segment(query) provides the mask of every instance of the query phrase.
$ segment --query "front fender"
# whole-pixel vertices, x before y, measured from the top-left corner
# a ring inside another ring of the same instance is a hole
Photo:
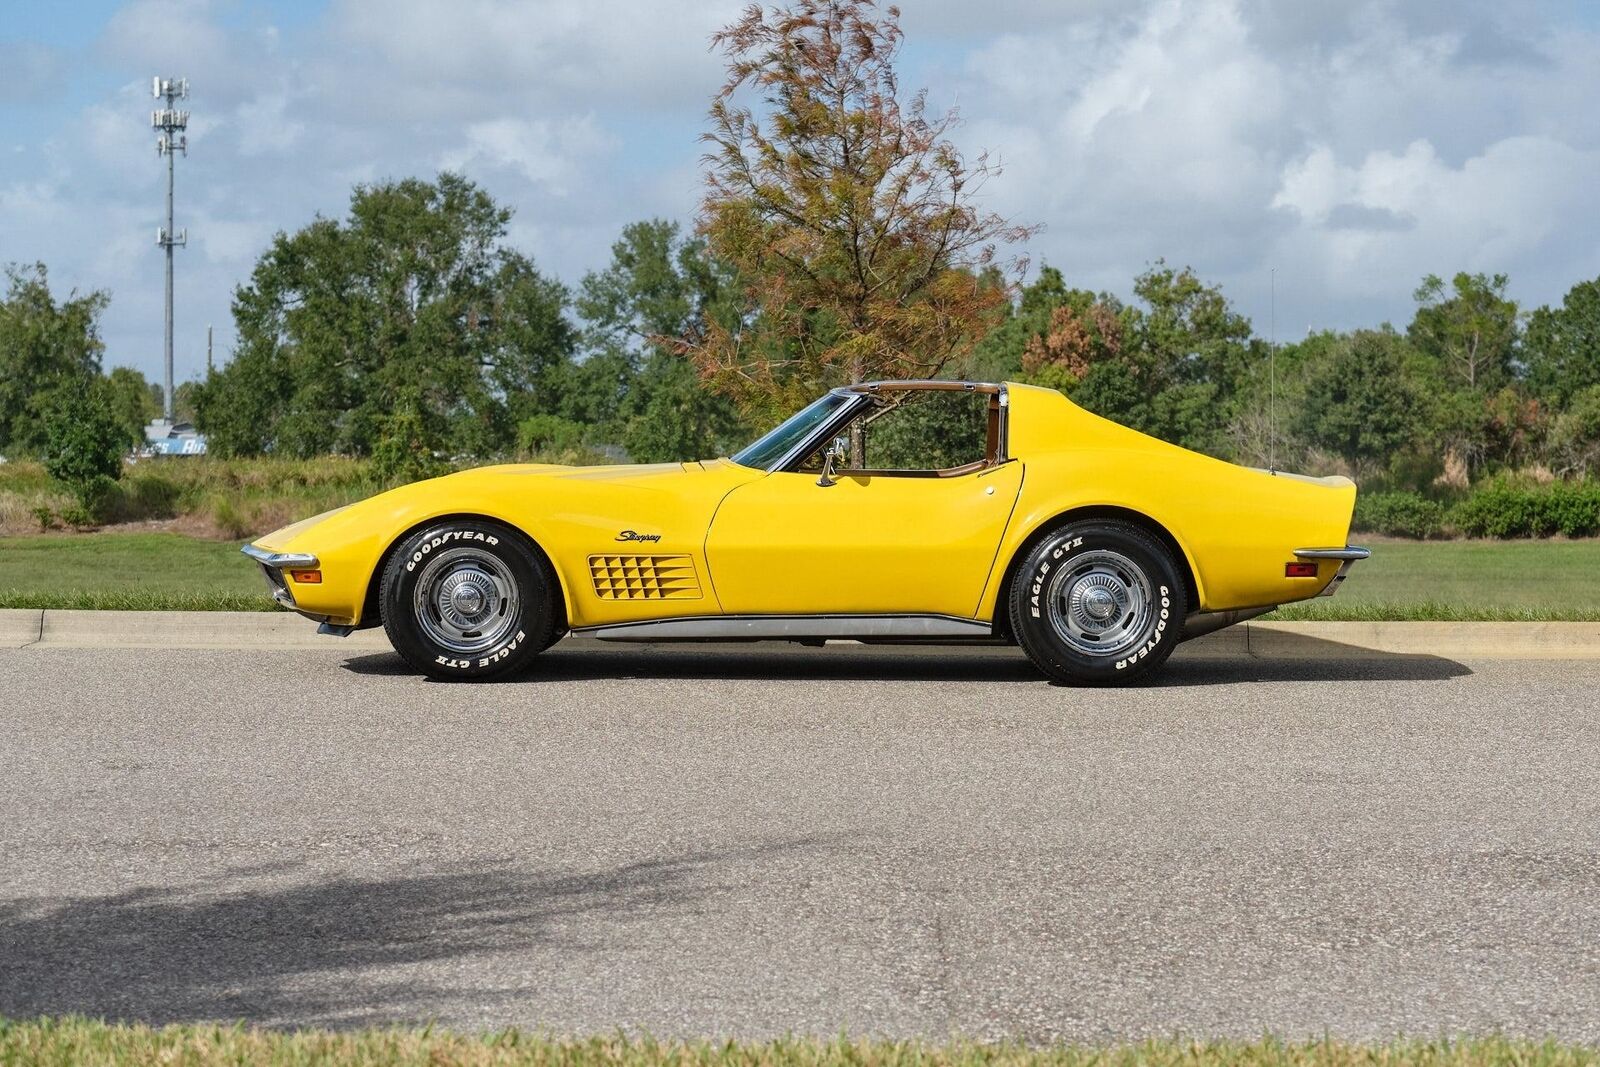
[[[253,543],[274,552],[307,553],[318,557],[321,583],[297,583],[289,573],[283,576],[297,607],[308,614],[326,615],[333,625],[361,626],[370,584],[380,579],[379,566],[388,550],[413,529],[444,517],[468,515],[493,520],[527,533],[538,543],[540,535],[499,500],[451,483],[453,475],[403,486],[262,536]],[[570,607],[570,595],[557,567],[564,602]]]

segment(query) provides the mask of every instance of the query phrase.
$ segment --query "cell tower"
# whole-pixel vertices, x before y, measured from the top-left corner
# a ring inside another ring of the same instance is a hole
[[[153,97],[164,100],[165,105],[151,112],[151,126],[160,132],[157,142],[158,155],[167,157],[166,226],[158,230],[158,245],[165,250],[165,307],[164,340],[165,374],[163,399],[165,420],[170,425],[174,420],[174,363],[173,354],[174,320],[173,308],[174,248],[187,244],[187,231],[174,231],[174,201],[175,153],[187,153],[186,129],[190,111],[175,108],[175,102],[188,98],[189,90],[187,79],[167,79],[156,76],[152,83]]]

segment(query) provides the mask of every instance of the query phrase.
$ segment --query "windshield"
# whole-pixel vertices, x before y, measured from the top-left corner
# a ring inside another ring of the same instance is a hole
[[[766,470],[827,422],[855,398],[829,392],[730,458],[735,462],[743,466]]]

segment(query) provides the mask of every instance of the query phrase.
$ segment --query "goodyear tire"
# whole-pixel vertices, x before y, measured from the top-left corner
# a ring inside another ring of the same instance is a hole
[[[1051,532],[1027,553],[1013,577],[1009,607],[1012,632],[1033,663],[1054,682],[1094,686],[1132,684],[1150,677],[1168,657],[1179,639],[1187,607],[1185,588],[1171,554],[1156,538],[1134,525],[1113,520],[1089,520],[1065,525]]]
[[[525,537],[504,525],[487,520],[455,519],[441,521],[413,534],[400,543],[386,564],[381,590],[382,621],[392,645],[410,664],[431,677],[448,680],[479,680],[515,671],[556,638],[558,614],[555,577]]]

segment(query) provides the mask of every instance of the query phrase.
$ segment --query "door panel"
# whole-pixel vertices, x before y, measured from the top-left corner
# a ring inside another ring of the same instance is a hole
[[[713,520],[705,547],[713,585],[723,611],[731,614],[936,613],[973,618],[999,542],[1021,487],[1022,463],[1014,462],[957,477],[912,477],[840,472],[833,487],[819,487],[815,473],[775,473],[738,487],[727,495]]]

